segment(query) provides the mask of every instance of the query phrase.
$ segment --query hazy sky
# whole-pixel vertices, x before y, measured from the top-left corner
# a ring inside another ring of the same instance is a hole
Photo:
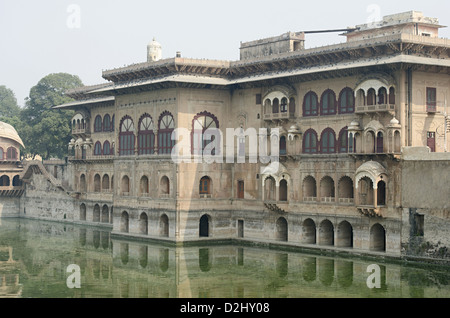
[[[176,0],[155,1],[131,0],[0,0],[0,85],[4,85],[13,90],[21,107],[30,89],[43,77],[51,73],[65,72],[79,76],[85,85],[103,84],[102,70],[146,61],[146,45],[154,38],[163,45],[163,58],[174,57],[177,51],[181,51],[183,57],[225,60],[238,60],[240,43],[282,34],[289,31],[295,32],[300,31],[345,28],[380,19],[386,15],[414,10],[423,12],[425,16],[439,18],[441,25],[450,26],[450,0],[368,1],[364,0],[350,1],[248,0],[207,1],[203,0],[180,1]],[[322,35],[306,35],[306,48],[342,42],[346,39],[336,33]],[[440,37],[450,38],[450,28],[440,30]]]

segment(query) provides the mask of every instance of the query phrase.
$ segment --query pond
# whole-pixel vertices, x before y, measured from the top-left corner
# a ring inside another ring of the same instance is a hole
[[[204,298],[426,298],[450,298],[450,272],[448,266],[430,267],[372,261],[356,257],[331,257],[247,246],[221,245],[190,247],[175,247],[155,243],[131,241],[113,238],[108,230],[79,225],[21,219],[0,219],[0,297],[47,298],[164,298],[168,299],[183,298],[193,299]]]

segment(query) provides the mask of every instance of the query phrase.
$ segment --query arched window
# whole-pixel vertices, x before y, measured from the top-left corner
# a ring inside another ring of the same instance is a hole
[[[321,139],[321,153],[327,154],[328,153],[335,153],[336,151],[336,146],[335,148],[336,140],[335,134],[334,132],[331,128],[327,128],[322,132]]]
[[[100,115],[97,115],[94,122],[94,132],[101,132],[102,130],[102,119]]]
[[[153,121],[150,115],[144,114],[141,118],[139,122],[138,143],[138,154],[141,155],[154,154],[154,141],[155,143],[154,126]]]
[[[367,93],[367,100],[366,105],[370,105],[369,106],[377,104],[376,103],[376,93],[374,89],[372,88],[370,88]]]
[[[306,117],[313,116],[317,116],[318,114],[318,98],[316,94],[311,91],[306,94],[304,98],[303,109],[303,116]]]
[[[5,159],[4,156],[4,152],[3,148],[0,147],[0,160],[4,160]]]
[[[163,176],[160,181],[160,193],[164,195],[169,195],[170,193],[170,181],[168,177],[167,176]]]
[[[148,177],[144,175],[144,176],[141,177],[140,182],[140,193],[143,194],[148,194],[149,192],[149,182]]]
[[[279,186],[279,201],[287,201],[288,199],[288,185],[286,180],[281,180]]]
[[[339,113],[341,114],[350,113],[354,113],[355,109],[355,102],[354,93],[352,89],[347,87],[342,90],[339,97]]]
[[[202,177],[200,181],[199,190],[200,195],[211,194],[211,180],[209,177],[205,176],[206,177]]]
[[[349,151],[348,133],[347,126],[340,131],[339,136],[338,145],[339,153],[348,153]]]
[[[102,190],[109,190],[109,176],[110,175],[106,174],[104,176],[103,174],[102,183]]]
[[[103,131],[106,132],[110,132],[112,130],[111,123],[111,118],[109,114],[106,114],[103,119]]]
[[[130,182],[129,177],[125,175],[122,179],[121,186],[121,188],[122,194],[126,194],[127,195],[130,191]]]
[[[158,154],[170,154],[174,145],[175,145],[175,141],[171,139],[171,137],[175,127],[175,125],[173,117],[170,113],[166,111],[166,112],[162,113],[159,119],[158,130]]]
[[[383,134],[382,132],[378,132],[376,142],[376,153],[383,153],[384,151]]]
[[[119,155],[121,156],[134,155],[135,141],[135,137],[134,132],[135,130],[133,120],[129,116],[125,116],[121,121],[120,127],[119,140]]]
[[[390,87],[389,92],[389,104],[394,105],[395,103],[396,98],[395,97],[395,89],[394,87]]]
[[[105,141],[103,145],[103,155],[112,155],[112,153],[109,141]]]
[[[101,190],[101,181],[100,181],[101,179],[99,174],[96,174],[94,177],[94,192],[100,192]]]
[[[16,160],[17,158],[17,152],[16,148],[12,147],[9,147],[7,150],[7,159],[12,160]]]
[[[95,156],[99,156],[102,155],[102,146],[100,142],[98,140],[95,144],[94,149],[94,154]]]
[[[192,125],[192,154],[202,155],[204,150],[206,146],[212,142],[216,136],[214,135],[208,136],[205,132],[209,129],[219,129],[219,123],[217,119],[214,115],[207,112],[203,112],[195,115]],[[215,149],[213,149],[212,155],[215,155]]]
[[[383,104],[387,104],[388,99],[387,92],[386,88],[385,87],[381,87],[378,92],[378,104],[383,105]]]
[[[303,146],[303,153],[310,154],[315,154],[318,152],[318,148],[317,135],[315,131],[311,129],[306,131],[304,135]]]
[[[282,156],[287,154],[286,143],[286,138],[285,136],[281,136],[280,139],[279,151],[279,155],[283,155]]]
[[[281,99],[280,110],[281,113],[287,113],[288,111],[288,105],[287,107],[288,102],[287,97],[286,99],[285,97]]]
[[[322,95],[321,100],[320,111],[320,115],[332,115],[336,114],[336,100],[335,93],[331,90],[326,90]]]
[[[275,113],[279,113],[279,100],[276,98],[275,98],[272,103],[272,113],[277,114]]]
[[[87,191],[87,187],[86,178],[84,174],[81,174],[80,179],[79,186],[80,192],[85,193]]]

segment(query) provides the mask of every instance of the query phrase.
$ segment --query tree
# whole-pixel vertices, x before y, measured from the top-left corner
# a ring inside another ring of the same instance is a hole
[[[67,90],[79,87],[83,85],[78,76],[65,73],[56,73],[50,74],[41,79],[35,86],[31,88],[29,96],[26,100],[25,106],[20,115],[22,123],[19,128],[20,132],[18,131],[24,141],[26,147],[25,152],[33,158],[38,154],[45,159],[52,157],[56,157],[61,158],[67,155],[68,148],[68,144],[71,138],[71,131],[70,122],[73,115],[73,111],[67,111],[51,108],[74,100],[64,94]]]
[[[17,104],[17,100],[13,91],[5,86],[1,85],[3,86],[0,86],[0,121],[4,118],[11,118],[15,116],[19,116],[21,109]]]

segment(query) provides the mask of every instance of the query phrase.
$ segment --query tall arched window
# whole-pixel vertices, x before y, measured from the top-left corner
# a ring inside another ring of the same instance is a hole
[[[311,91],[306,94],[304,98],[303,109],[303,116],[306,117],[313,116],[317,116],[318,114],[318,98],[316,94]]]
[[[286,99],[285,97],[281,99],[280,110],[281,113],[287,113],[288,111],[288,102],[287,97]]]
[[[94,149],[94,154],[95,156],[99,156],[102,155],[102,146],[100,142],[98,140],[95,144]]]
[[[138,154],[141,155],[154,154],[154,141],[155,143],[154,126],[153,121],[150,115],[144,114],[141,118],[139,122],[138,143]]]
[[[175,127],[175,125],[173,117],[170,113],[166,111],[166,112],[162,113],[159,119],[158,130],[158,154],[170,154],[174,145],[175,145],[175,141],[171,139],[171,137]]]
[[[370,88],[367,93],[367,100],[366,105],[370,105],[369,106],[377,104],[376,103],[376,91],[372,88]]]
[[[109,141],[105,141],[103,145],[103,155],[112,155],[111,149]]]
[[[328,89],[323,93],[321,98],[320,113],[322,115],[332,115],[336,114],[336,99],[335,94],[332,90]]]
[[[134,155],[135,141],[135,137],[134,132],[135,130],[133,121],[130,116],[125,116],[121,121],[120,127],[119,140],[119,155],[121,156]]]
[[[4,156],[4,152],[3,148],[0,147],[0,160],[4,160],[5,159]]]
[[[206,146],[214,140],[215,136],[208,136],[204,133],[209,129],[219,129],[219,123],[217,119],[214,115],[207,112],[203,112],[198,114],[194,118],[192,125],[192,153],[200,155],[202,154]],[[213,156],[216,153],[212,153]]]
[[[280,138],[279,153],[279,154],[283,156],[287,154],[287,149],[286,138],[285,136],[281,136]]]
[[[327,154],[328,153],[335,153],[336,151],[336,139],[334,131],[330,128],[326,128],[322,133],[321,138],[321,153]]]
[[[339,153],[348,153],[349,151],[348,133],[347,126],[340,131],[339,136],[338,145]]]
[[[389,92],[389,104],[394,105],[395,103],[395,89],[394,87],[390,87]]]
[[[316,154],[318,151],[317,135],[315,131],[311,129],[306,131],[304,135],[303,146],[303,153],[310,154]]]
[[[347,87],[342,90],[339,97],[339,113],[341,114],[350,113],[354,113],[355,109],[355,102],[354,93],[352,89]]]
[[[94,122],[94,132],[101,132],[102,130],[102,119],[100,115],[97,115]]]
[[[110,132],[112,130],[111,123],[111,118],[109,114],[106,114],[103,119],[103,131],[106,132]]]
[[[12,160],[17,160],[18,153],[17,155],[17,149],[13,147],[9,147],[7,150],[7,159]]]

